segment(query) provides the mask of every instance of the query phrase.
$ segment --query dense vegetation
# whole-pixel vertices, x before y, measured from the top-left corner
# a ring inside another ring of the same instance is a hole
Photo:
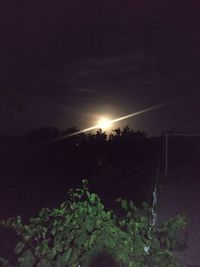
[[[115,199],[120,197],[128,200],[132,200],[138,207],[142,207],[142,202],[145,201],[152,205],[152,190],[155,185],[155,180],[159,158],[162,152],[159,140],[147,136],[147,134],[140,131],[135,131],[126,126],[124,129],[116,129],[109,135],[99,130],[96,133],[82,134],[56,142],[48,142],[78,130],[74,127],[62,132],[53,127],[48,128],[36,129],[31,131],[24,137],[6,136],[1,135],[0,141],[1,197],[0,207],[1,215],[0,219],[12,217],[22,213],[23,220],[27,222],[28,218],[35,216],[42,207],[49,207],[50,209],[56,206],[65,199],[68,188],[72,187],[74,188],[79,186],[82,179],[88,179],[91,191],[98,194],[108,210],[116,207]],[[1,237],[0,242],[1,252],[5,255],[14,258],[11,252],[11,247],[16,241],[16,237],[11,233],[0,228],[0,233]]]
[[[120,199],[118,201],[122,208],[117,210],[117,215],[112,211],[106,210],[98,195],[89,192],[86,181],[84,179],[82,188],[69,191],[69,198],[58,207],[53,209],[43,208],[39,213],[37,217],[30,219],[29,223],[24,224],[20,216],[3,221],[1,221],[1,225],[12,229],[18,234],[20,240],[15,247],[15,251],[18,256],[18,261],[12,266],[29,267],[65,267],[90,266],[90,262],[94,254],[104,251],[110,253],[121,266],[134,267],[178,267],[172,251],[176,243],[176,232],[186,225],[183,217],[179,216],[166,222],[159,227],[151,224],[151,209],[147,204],[143,203],[143,207],[139,209],[135,206],[133,202]],[[7,260],[0,257],[1,265],[10,267],[13,265]]]

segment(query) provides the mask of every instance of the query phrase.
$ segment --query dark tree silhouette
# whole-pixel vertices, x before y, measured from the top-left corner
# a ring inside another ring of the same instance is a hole
[[[47,142],[54,139],[59,137],[60,135],[60,131],[55,127],[45,127],[37,129],[33,129],[27,134],[27,138],[28,142],[38,144],[45,142]]]
[[[70,134],[78,132],[79,130],[76,126],[72,126],[67,129],[63,131],[62,131],[61,135],[64,136],[66,136]]]

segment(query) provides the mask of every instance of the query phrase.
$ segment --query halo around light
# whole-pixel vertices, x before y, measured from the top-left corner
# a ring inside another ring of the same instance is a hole
[[[152,106],[144,109],[118,118],[111,120],[104,118],[102,118],[100,119],[98,124],[82,130],[80,130],[76,132],[59,137],[47,143],[53,143],[64,139],[73,136],[83,133],[84,133],[100,128],[105,130],[105,126],[107,129],[111,128],[111,125],[116,122],[117,122],[133,117],[149,112],[166,106],[172,103],[177,102],[177,99],[173,99],[173,100],[163,103]],[[104,121],[103,122],[103,123],[100,122]],[[102,120],[103,119],[105,120]]]
[[[105,130],[109,130],[110,129],[113,122],[111,122],[113,121],[107,118],[103,117],[99,119],[97,125],[100,129]]]

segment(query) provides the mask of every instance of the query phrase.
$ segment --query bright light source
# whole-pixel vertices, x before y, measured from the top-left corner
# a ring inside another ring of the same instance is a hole
[[[48,143],[51,143],[59,141],[69,137],[73,136],[90,131],[100,128],[104,130],[109,129],[110,129],[112,124],[129,118],[137,116],[141,114],[149,112],[168,105],[174,102],[177,102],[176,98],[175,100],[174,100],[160,104],[144,109],[118,118],[111,120],[105,118],[101,118],[98,123],[98,124],[82,130],[78,131],[74,133],[70,134],[57,138],[50,142]]]
[[[103,130],[109,130],[112,124],[112,120],[111,120],[103,117],[99,119],[98,124],[97,123],[98,128],[101,128]]]

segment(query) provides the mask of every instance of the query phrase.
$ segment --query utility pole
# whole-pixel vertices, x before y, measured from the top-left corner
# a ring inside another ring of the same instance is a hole
[[[168,140],[169,136],[167,132],[166,132],[164,136],[165,140],[165,174],[167,177],[168,173]]]

